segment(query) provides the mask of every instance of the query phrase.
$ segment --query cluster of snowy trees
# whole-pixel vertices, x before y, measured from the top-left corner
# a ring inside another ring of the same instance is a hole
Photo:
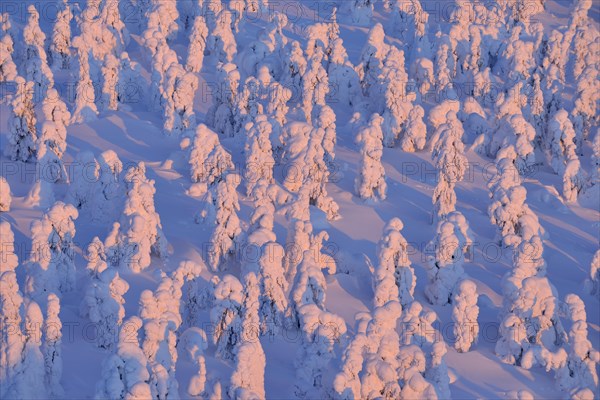
[[[592,398],[598,386],[597,367],[600,355],[589,340],[584,301],[573,293],[561,298],[547,275],[543,249],[547,235],[528,203],[523,181],[544,162],[561,178],[563,199],[570,203],[600,187],[600,133],[595,134],[590,162],[584,158],[598,124],[599,64],[590,48],[600,41],[599,30],[588,16],[591,0],[577,0],[567,26],[545,34],[542,25],[529,21],[523,2],[499,1],[489,8],[458,1],[449,23],[432,36],[428,17],[419,0],[382,2],[390,24],[371,23],[378,2],[367,0],[347,1],[326,20],[307,26],[304,45],[285,36],[292,24],[283,13],[271,12],[261,31],[248,42],[244,14],[270,10],[266,0],[132,1],[139,18],[136,34],[142,49],[140,64],[129,57],[130,34],[116,0],[90,0],[82,10],[65,0],[59,2],[51,34],[43,33],[37,8],[29,5],[26,24],[19,32],[5,13],[0,18],[0,84],[15,83],[9,102],[7,157],[16,162],[35,164],[43,174],[32,187],[25,204],[42,208],[44,214],[31,225],[32,253],[24,263],[24,285],[21,291],[15,270],[19,266],[11,224],[1,220],[1,312],[0,396],[61,398],[62,363],[60,306],[64,293],[76,290],[75,223],[79,217],[112,227],[103,240],[96,236],[86,249],[87,273],[79,314],[97,327],[96,345],[107,352],[96,390],[96,398],[178,399],[180,389],[175,370],[183,353],[196,369],[186,388],[188,396],[249,399],[264,398],[266,357],[260,339],[286,328],[299,331],[293,391],[298,398],[450,398],[450,378],[445,359],[448,346],[433,327],[438,315],[415,299],[420,288],[431,306],[451,308],[455,348],[459,352],[470,352],[479,335],[478,284],[465,273],[474,235],[460,210],[456,191],[468,170],[466,145],[495,161],[496,171],[489,183],[491,223],[497,227],[497,241],[512,254],[512,267],[502,280],[503,302],[496,352],[502,361],[529,369],[537,365],[554,372],[558,388],[577,398]],[[432,196],[434,232],[425,266],[427,282],[418,288],[401,219],[389,219],[376,248],[377,265],[369,265],[374,296],[370,311],[358,314],[352,336],[343,318],[327,309],[327,277],[337,272],[336,260],[326,251],[327,231],[313,232],[315,208],[331,221],[341,218],[340,208],[328,190],[336,173],[337,127],[343,125],[341,108],[352,109],[351,128],[358,158],[354,182],[354,193],[372,207],[389,195],[383,153],[430,151],[437,178]],[[167,267],[168,245],[154,200],[156,187],[143,161],[126,168],[115,152],[79,152],[69,175],[64,162],[70,124],[89,123],[101,115],[134,107],[161,114],[163,132],[178,139],[192,186],[187,193],[201,199],[195,221],[210,230],[203,262],[184,261],[170,273],[157,271],[158,287],[140,293],[138,315],[125,315],[126,275],[151,268],[153,254]],[[351,63],[337,17],[371,27],[356,65]],[[201,123],[196,113],[201,74],[214,77],[212,104]],[[218,359],[234,365],[228,384],[206,369],[208,346]],[[596,252],[585,285],[590,294],[600,296],[600,254]],[[55,85],[67,73],[77,79],[72,104],[65,103]],[[0,177],[0,213],[11,211],[11,187]],[[275,233],[275,215],[287,217],[285,247]],[[56,183],[69,184],[64,201],[54,201]],[[239,260],[241,247],[257,249],[259,257]],[[244,199],[252,203],[248,225],[240,218]],[[213,331],[200,329],[200,313],[209,313]],[[574,82],[573,99],[565,99],[566,82]],[[243,175],[236,172],[237,152],[243,157]],[[143,76],[142,66],[148,66],[149,83]]]

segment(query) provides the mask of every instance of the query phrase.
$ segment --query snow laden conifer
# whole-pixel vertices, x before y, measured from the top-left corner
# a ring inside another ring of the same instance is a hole
[[[237,45],[235,37],[232,30],[231,14],[227,9],[223,8],[216,17],[214,27],[210,26],[210,22],[208,23],[209,31],[206,48],[213,59],[219,62],[228,63],[232,62],[234,57],[237,53]]]
[[[275,163],[272,153],[270,137],[272,130],[272,126],[266,115],[259,115],[254,121],[247,124],[245,128],[247,133],[246,142],[244,150],[245,156],[245,169],[246,193],[249,197],[252,193],[256,184],[262,180],[269,184],[273,182],[273,170]]]
[[[3,263],[0,272],[0,312],[0,378],[3,383],[0,387],[0,395],[7,396],[7,393],[14,392],[13,383],[18,373],[23,354],[25,339],[26,338],[21,329],[22,319],[21,313],[23,310],[23,296],[19,289],[16,274],[14,270],[18,262],[16,256],[7,258],[7,263]],[[8,223],[0,222],[0,229],[3,235],[3,240],[9,240],[9,237],[4,235],[8,232],[5,229]],[[6,252],[2,251],[2,257],[7,256]]]
[[[235,369],[231,377],[230,384],[228,392],[231,398],[265,398],[264,378],[264,374],[266,363],[266,358],[260,340],[259,315],[259,296],[260,290],[258,277],[252,272],[245,276],[244,281],[245,286],[244,291],[243,314],[241,330],[240,342],[237,346],[235,355],[236,363]]]
[[[227,136],[234,136],[234,111],[237,105],[238,92],[240,80],[240,73],[235,64],[229,63],[219,63],[217,66],[216,81],[219,82],[215,91],[213,104],[207,113],[207,125],[211,127],[218,133],[224,134]]]
[[[330,175],[326,160],[325,148],[331,149],[330,141],[331,137],[326,140],[327,130],[314,127],[301,121],[287,124],[280,139],[285,147],[281,157],[282,161],[286,164],[284,183],[285,188],[301,197],[306,196],[309,203],[316,206],[326,214],[328,219],[337,219],[339,206],[327,193],[327,185]]]
[[[407,96],[406,87],[408,80],[404,65],[404,52],[392,46],[384,59],[382,72],[384,89],[385,107],[382,115],[384,119],[383,128],[384,137],[383,142],[386,147],[394,147],[403,130],[409,112],[412,107],[411,97]]]
[[[355,142],[359,145],[361,158],[359,168],[359,173],[355,180],[355,190],[358,196],[363,199],[385,200],[386,196],[387,186],[385,179],[385,171],[381,161],[383,153],[383,134],[382,130],[383,118],[378,114],[373,114],[370,119],[368,125],[363,127],[359,132],[355,140]]]
[[[77,84],[75,90],[75,108],[72,114],[72,123],[82,123],[92,121],[97,118],[98,111],[95,102],[95,91],[90,73],[90,63],[89,58],[90,54],[89,45],[81,35],[73,39],[73,46],[76,50],[78,59],[78,67]]]
[[[455,185],[463,179],[467,166],[467,160],[464,154],[464,146],[462,142],[463,129],[461,122],[457,119],[456,115],[453,111],[449,111],[447,115],[447,122],[440,126],[432,139],[433,143],[432,159],[437,170],[437,184],[435,188],[432,200],[434,205],[433,222],[443,220],[450,212],[454,211],[456,202]]]
[[[120,264],[136,272],[140,272],[151,264],[151,254],[155,254],[163,259],[167,257],[167,242],[163,232],[159,215],[154,208],[154,195],[156,191],[153,180],[147,179],[145,163],[141,162],[129,168],[124,178],[126,186],[126,200],[121,223],[124,247],[124,254]]]
[[[384,306],[389,300],[399,301],[402,306],[406,306],[413,301],[413,296],[416,283],[416,276],[408,258],[408,244],[401,232],[404,226],[402,222],[399,218],[392,218],[386,225],[382,236],[378,244],[377,250],[379,263],[374,272],[375,307]]]
[[[302,334],[302,341],[297,353],[295,361],[297,380],[294,387],[294,392],[298,398],[320,398],[331,389],[323,377],[334,354],[335,346],[346,332],[346,325],[342,318],[321,308],[316,304],[309,303],[301,306],[298,311],[299,323]]]
[[[328,73],[330,89],[329,92],[335,95],[336,99],[342,104],[347,104],[354,107],[360,104],[362,95],[360,85],[360,79],[349,58],[341,38],[337,38],[330,43],[331,51],[329,56],[330,62],[328,68]]]
[[[189,160],[191,176],[192,181],[196,183],[200,182],[211,186],[216,184],[223,180],[227,171],[232,170],[234,166],[231,155],[224,149],[220,143],[218,135],[204,124],[199,124],[195,131],[195,135],[191,141]],[[185,148],[189,146],[190,138],[183,138],[181,147]]]
[[[39,220],[35,220],[31,226],[32,242],[32,253],[27,265],[28,275],[26,281],[26,291],[34,298],[45,299],[49,293],[61,294],[73,290],[75,285],[75,266],[74,262],[75,254],[73,241],[75,234],[74,220],[78,217],[78,210],[71,205],[60,202],[56,202]]]
[[[312,123],[312,113],[313,105],[322,106],[326,105],[326,97],[329,92],[329,84],[327,72],[322,65],[322,59],[323,55],[322,52],[313,56],[313,58],[309,59],[307,67],[302,79],[302,107],[307,122]]]
[[[71,29],[70,25],[73,18],[71,7],[67,1],[63,0],[59,7],[53,29],[49,46],[49,64],[56,69],[69,69],[72,60],[71,37]]]
[[[197,327],[190,327],[181,334],[180,338],[183,348],[189,359],[195,366],[197,368],[197,372],[191,377],[187,390],[188,395],[193,396],[200,396],[205,393],[206,385],[206,363],[204,353],[208,346],[208,343],[206,333],[201,329]]]
[[[139,337],[139,332],[143,325],[142,321],[138,316],[133,316],[124,322],[119,331],[117,351],[103,361],[100,381],[97,383],[95,398],[99,400],[108,398],[117,399],[147,399],[152,397],[149,383],[150,377],[147,358],[140,346]]]
[[[23,71],[22,75],[29,81],[34,82],[36,93],[42,96],[45,95],[46,91],[54,86],[54,79],[53,74],[48,65],[45,44],[46,36],[40,27],[39,23],[40,15],[34,5],[30,5],[27,9],[28,15],[27,23],[23,30],[23,38],[24,44],[23,53]]]
[[[412,109],[409,112],[407,120],[404,129],[404,134],[401,139],[400,144],[402,150],[406,152],[411,152],[423,150],[426,144],[426,134],[427,132],[426,125],[423,120],[424,114],[423,108],[419,105],[414,105]]]
[[[36,125],[36,118],[33,101],[33,82],[27,82],[21,77],[17,77],[15,82],[17,91],[11,105],[12,111],[8,119],[8,128],[9,132],[8,139],[8,146],[5,147],[5,153],[11,160],[27,162],[36,158],[36,143],[38,136]]]
[[[46,317],[43,328],[44,340],[42,351],[44,356],[45,372],[45,381],[50,396],[54,398],[59,398],[64,395],[64,391],[60,382],[63,370],[62,347],[62,324],[59,316],[60,310],[60,299],[53,293],[49,293],[47,300],[47,306]]]
[[[0,268],[0,274],[5,272],[10,271],[14,272],[18,265],[18,258],[15,252],[14,235],[9,222],[5,221],[0,221],[0,231],[2,234],[2,239],[3,245],[0,249],[0,256],[3,261]]]
[[[425,293],[427,298],[431,304],[442,305],[451,303],[453,295],[456,291],[456,285],[464,273],[463,266],[463,257],[462,250],[459,245],[460,242],[455,233],[454,225],[446,221],[441,221],[438,225],[435,239],[431,244],[431,248],[435,255],[430,256],[426,267],[429,282],[425,289]]]
[[[0,212],[5,212],[10,211],[11,203],[12,203],[11,190],[7,180],[3,177],[0,177]]]
[[[104,59],[101,69],[102,79],[102,87],[99,102],[103,110],[117,110],[119,97],[118,92],[120,62],[113,54],[107,54]]]
[[[80,308],[80,314],[88,319],[97,326],[98,334],[95,341],[99,348],[111,349],[116,342],[118,330],[122,323],[125,315],[125,310],[123,306],[125,302],[124,296],[130,287],[114,268],[107,268],[104,244],[98,240],[90,245],[88,252],[90,281]],[[100,269],[97,265],[98,261],[102,261]]]
[[[210,314],[210,318],[215,327],[212,338],[213,342],[217,347],[216,353],[217,357],[227,360],[235,358],[235,349],[241,339],[243,314],[244,290],[242,285],[238,279],[231,275],[225,275],[215,288],[215,302]]]
[[[452,304],[453,304],[452,313],[452,319],[454,323],[453,331],[455,336],[454,347],[460,352],[467,352],[477,340],[479,331],[478,319],[479,311],[477,304],[478,297],[476,284],[470,280],[464,280],[458,283],[457,290],[453,295]]]
[[[209,240],[210,246],[207,256],[207,260],[210,267],[213,271],[218,271],[226,268],[226,262],[235,253],[236,244],[239,240],[238,236],[242,233],[239,218],[237,214],[240,209],[237,192],[237,187],[240,180],[238,175],[234,174],[229,174],[213,188],[212,201],[212,205],[214,208],[214,229]]]
[[[506,157],[498,160],[496,164],[497,174],[493,176],[488,185],[493,200],[488,208],[488,213],[492,223],[498,227],[496,237],[497,241],[507,247],[512,246],[517,246],[523,239],[528,240],[534,236],[545,237],[545,230],[541,226],[537,217],[526,203],[527,191],[521,184],[520,175],[513,162],[514,158]]]
[[[199,73],[202,69],[204,57],[204,53],[206,49],[208,34],[208,29],[204,17],[201,15],[197,15],[194,20],[192,29],[190,33],[187,59],[186,64],[186,70],[195,73]]]
[[[6,396],[8,398],[17,398],[22,396],[24,398],[48,398],[50,390],[45,384],[45,365],[44,356],[41,350],[42,339],[43,315],[39,305],[35,302],[30,300],[24,304],[23,343],[22,352],[20,355],[20,362],[8,386]]]
[[[587,317],[585,309],[585,305],[581,298],[574,294],[568,294],[565,298],[565,308],[572,325],[569,334],[568,355],[566,361],[556,370],[556,381],[557,385],[560,389],[577,397],[577,394],[587,389],[590,391],[597,390],[598,386],[598,380],[597,367],[600,362],[600,352],[592,347],[592,343],[588,339],[588,330]]]
[[[17,65],[15,63],[15,59],[17,55],[14,48],[14,40],[11,31],[11,24],[8,12],[0,15],[0,82],[6,82],[15,81],[18,75]]]
[[[594,294],[598,297],[600,297],[600,250],[597,250],[592,259],[590,266],[590,270],[589,275],[585,282],[585,286],[587,290],[590,294]]]

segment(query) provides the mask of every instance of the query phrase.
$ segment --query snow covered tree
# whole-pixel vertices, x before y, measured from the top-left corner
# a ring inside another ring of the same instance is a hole
[[[215,303],[210,313],[211,323],[214,323],[213,342],[217,347],[216,353],[219,358],[226,359],[234,359],[235,355],[235,349],[241,339],[241,335],[243,312],[244,291],[242,285],[237,278],[231,275],[225,275],[215,288]]]
[[[60,382],[63,370],[62,349],[62,324],[59,316],[60,310],[60,299],[53,293],[49,293],[47,300],[47,306],[46,317],[43,328],[44,338],[44,342],[42,350],[44,355],[45,367],[45,381],[50,395],[55,398],[59,398],[64,395],[64,391]]]
[[[382,126],[384,119],[378,114],[373,114],[370,119],[368,125],[362,128],[354,141],[360,146],[361,161],[360,162],[359,173],[355,180],[355,190],[358,196],[363,199],[377,199],[384,200],[386,196],[387,185],[385,181],[385,171],[381,161],[383,153],[383,137]]]
[[[325,129],[317,128],[303,122],[294,122],[286,125],[280,139],[284,146],[284,151],[281,157],[282,161],[286,166],[285,170],[284,187],[293,193],[298,193],[298,197],[306,196],[309,204],[315,205],[324,212],[329,220],[337,219],[339,207],[327,191],[327,184],[329,180],[329,169],[326,163],[325,148],[331,149],[331,136],[326,140],[327,133]]]
[[[208,22],[209,32],[206,48],[210,55],[214,56],[214,59],[219,62],[228,63],[232,62],[234,57],[237,53],[237,45],[235,37],[232,30],[232,16],[230,12],[224,8],[223,8],[216,17],[216,24],[212,29]]]
[[[236,108],[240,78],[240,73],[235,64],[230,63],[224,64],[220,62],[217,66],[216,80],[217,84],[213,98],[213,104],[206,114],[207,125],[211,126],[219,133],[229,136],[234,136],[234,121],[235,117],[233,113]]]
[[[562,191],[564,199],[568,202],[575,202],[579,194],[586,188],[587,182],[584,172],[577,157],[575,157],[567,162],[562,175],[563,184]]]
[[[221,145],[219,139],[218,134],[211,130],[205,124],[201,124],[196,127],[196,132],[190,150],[189,161],[192,181],[204,183],[210,186],[218,183],[223,180],[226,173],[234,168],[232,157]],[[182,142],[182,147],[187,147],[190,139],[186,138]]]
[[[454,211],[456,202],[456,195],[454,189],[455,185],[462,180],[467,168],[467,160],[464,154],[464,145],[462,141],[463,130],[462,125],[453,111],[449,111],[447,115],[447,122],[440,126],[432,138],[433,146],[432,159],[437,170],[437,184],[435,188],[432,200],[434,207],[433,222],[443,220],[450,212]]]
[[[300,324],[301,313],[300,309],[305,305],[309,304],[313,304],[323,310],[325,309],[325,301],[327,284],[320,265],[318,262],[318,255],[314,254],[314,250],[306,250],[303,254],[301,263],[299,263],[291,291],[291,297],[289,314],[291,322]]]
[[[62,101],[56,89],[53,88],[48,90],[42,104],[42,109],[45,119],[43,122],[39,138],[39,142],[48,146],[56,155],[61,160],[63,155],[66,150],[66,142],[67,128],[72,118],[64,101]]]
[[[331,51],[329,56],[330,62],[328,68],[328,73],[330,89],[329,90],[330,96],[335,98],[341,104],[355,106],[359,104],[362,96],[359,77],[351,62],[345,49],[341,38],[337,38],[330,43]]]
[[[36,118],[34,110],[33,97],[33,82],[26,82],[22,77],[17,77],[15,81],[17,91],[11,104],[12,112],[8,119],[8,128],[9,132],[8,139],[8,146],[5,147],[5,153],[11,160],[27,162],[36,158],[36,142],[38,137],[36,125]]]
[[[273,169],[275,162],[273,158],[270,137],[272,130],[272,126],[266,115],[260,115],[252,122],[248,123],[244,128],[247,133],[246,142],[244,150],[245,156],[245,169],[246,193],[249,197],[253,191],[255,186],[260,180],[264,180],[268,183],[274,182],[273,173]]]
[[[149,381],[150,377],[147,358],[140,346],[139,339],[139,331],[143,325],[142,321],[138,316],[133,316],[123,323],[120,329],[116,354],[112,354],[102,362],[102,376],[96,387],[95,399],[147,399],[152,397]]]
[[[379,260],[379,264],[375,272],[375,307],[384,306],[389,300],[397,300],[404,307],[413,301],[414,289],[416,285],[416,277],[408,256],[408,244],[401,232],[404,226],[402,222],[399,218],[392,218],[386,225],[378,245],[377,251]]]
[[[24,308],[23,341],[22,353],[20,355],[20,362],[17,367],[11,383],[9,383],[6,395],[7,398],[48,398],[50,390],[45,384],[45,365],[44,356],[40,348],[42,341],[43,316],[39,305],[33,301],[29,301]]]
[[[49,293],[61,294],[73,290],[75,285],[75,265],[74,260],[75,256],[73,240],[75,235],[75,228],[74,221],[79,216],[76,208],[69,204],[65,204],[59,201],[43,215],[41,219],[33,221],[31,226],[32,240],[32,253],[27,265],[28,275],[26,281],[26,290],[32,297],[45,299]]]
[[[98,333],[96,339],[97,347],[109,349],[115,344],[119,327],[121,326],[125,314],[125,310],[123,306],[125,302],[124,295],[128,291],[129,287],[128,283],[120,277],[118,272],[113,268],[106,268],[106,262],[104,262],[105,270],[89,271],[92,273],[91,280],[87,289],[81,305],[81,316],[89,318],[91,322],[95,324]],[[92,249],[88,249],[88,259],[92,262],[95,258],[99,260],[105,257],[104,251],[104,247],[101,242],[97,242],[96,246],[92,246]]]
[[[287,120],[287,115],[289,108],[287,104],[292,96],[292,91],[288,88],[277,82],[272,82],[267,89],[268,102],[266,108],[266,113],[271,119],[271,123],[273,127],[273,131],[280,134]],[[277,142],[272,141],[272,145]]]
[[[382,76],[383,64],[385,58],[391,47],[384,42],[385,34],[383,27],[380,23],[376,23],[370,30],[367,38],[367,42],[361,51],[360,62],[358,66],[360,80],[364,96],[369,98],[371,105],[371,110],[378,112],[382,112],[384,103],[384,99],[381,95],[380,81]]]
[[[260,289],[257,276],[252,271],[244,277],[245,286],[244,291],[243,318],[242,322],[240,342],[236,349],[236,366],[231,378],[230,385],[228,392],[231,398],[265,398],[264,379],[264,373],[266,362],[265,355],[260,342],[259,317],[259,297]]]
[[[3,262],[0,271],[0,368],[0,378],[3,383],[0,387],[0,394],[4,397],[11,391],[15,377],[19,372],[20,365],[22,361],[25,340],[26,338],[21,329],[22,318],[21,313],[23,306],[23,297],[19,289],[16,274],[14,270],[18,263],[16,256],[7,258],[7,263]],[[12,237],[12,232],[5,229],[8,224],[7,222],[0,222],[0,231],[4,240],[8,241]],[[2,257],[8,256],[3,248]],[[5,236],[9,231],[11,237]]]
[[[454,347],[460,352],[467,352],[473,344],[477,342],[479,330],[478,319],[479,309],[477,302],[478,297],[476,284],[470,280],[462,280],[457,287],[457,291],[453,294],[452,305],[452,318],[454,325],[453,329],[455,337]]]
[[[183,348],[192,362],[197,368],[197,372],[191,377],[187,391],[188,395],[193,396],[200,396],[205,393],[206,385],[206,365],[204,353],[208,346],[206,334],[202,329],[195,327],[191,327],[184,331],[180,338],[180,342],[183,344]]]
[[[168,135],[179,135],[185,131],[194,129],[196,126],[196,120],[193,108],[194,94],[198,87],[198,79],[194,74],[186,72],[180,64],[176,63],[172,63],[166,71],[162,83],[163,126],[163,131]]]
[[[83,37],[78,36],[73,39],[73,47],[76,49],[79,63],[77,79],[77,83],[75,91],[75,108],[72,114],[72,123],[82,123],[92,121],[97,118],[98,111],[95,102],[95,89],[90,74],[90,65],[89,58],[90,52],[88,48],[89,44],[85,42]]]
[[[419,105],[414,105],[412,109],[409,112],[407,120],[405,124],[404,131],[400,144],[403,151],[407,152],[411,152],[423,150],[426,144],[426,134],[427,132],[426,125],[423,120],[424,114],[423,108]]]
[[[4,177],[0,177],[0,212],[5,212],[10,211],[10,207],[12,202],[11,191],[10,186],[7,181]]]
[[[564,172],[567,163],[571,160],[577,158],[575,139],[576,134],[568,114],[566,110],[560,108],[552,117],[548,123],[547,130],[547,137],[546,146],[550,152],[551,158],[550,164],[555,173],[560,174]]]
[[[300,398],[322,398],[329,389],[324,379],[324,374],[328,367],[329,362],[333,358],[335,345],[346,332],[346,325],[342,318],[332,313],[325,311],[315,304],[308,303],[301,306],[298,310],[299,325],[302,331],[302,341],[297,353],[295,361],[297,379],[294,389],[296,396]]]
[[[597,390],[598,386],[598,380],[597,367],[600,362],[600,352],[592,347],[592,343],[588,339],[588,333],[587,318],[584,302],[576,294],[568,294],[565,298],[565,304],[569,318],[573,324],[569,332],[569,337],[570,343],[568,344],[569,352],[565,363],[556,372],[556,376],[557,386],[562,390],[574,394],[584,389]]]
[[[406,88],[408,77],[405,71],[404,62],[404,53],[392,45],[383,62],[382,75],[382,81],[385,103],[383,114],[384,121],[383,126],[383,142],[386,147],[394,147],[396,141],[400,136],[412,105],[409,97],[407,97]]]
[[[18,258],[15,252],[14,239],[14,235],[11,228],[10,223],[5,221],[0,221],[0,231],[2,234],[2,245],[0,248],[0,255],[2,262],[0,269],[0,274],[8,271],[12,271],[14,272],[18,265]]]
[[[590,271],[588,279],[586,279],[585,284],[587,290],[590,294],[594,294],[598,297],[600,297],[600,250],[597,250],[594,256],[590,265]]]
[[[29,5],[27,9],[28,15],[27,23],[23,30],[24,51],[23,70],[23,74],[27,81],[34,82],[36,93],[43,96],[46,92],[46,90],[52,88],[54,84],[54,78],[52,72],[48,66],[45,45],[46,36],[41,29],[39,23],[40,16],[34,5]]]
[[[204,17],[200,15],[197,15],[194,20],[192,29],[190,33],[187,59],[186,66],[186,70],[190,72],[196,73],[201,72],[204,58],[204,53],[206,48],[208,35],[208,29]]]
[[[0,82],[8,82],[15,81],[18,75],[17,66],[13,58],[14,54],[14,42],[12,36],[8,33],[8,29],[10,29],[10,21],[7,14],[2,14],[0,23],[3,31],[0,37]]]
[[[117,88],[118,101],[122,104],[133,104],[142,103],[146,92],[146,84],[141,74],[141,68],[139,64],[131,60],[127,52],[121,52],[119,60],[120,65],[118,69],[119,73]]]
[[[453,296],[457,289],[456,287],[457,283],[461,278],[464,272],[462,265],[464,261],[459,239],[455,233],[454,225],[446,221],[441,221],[438,225],[435,239],[430,245],[434,255],[428,257],[428,262],[426,266],[429,282],[425,290],[426,296],[431,304],[442,305],[451,303]]]
[[[505,246],[514,246],[519,244],[522,239],[528,240],[534,236],[545,237],[545,232],[534,212],[530,209],[526,203],[527,190],[519,184],[521,183],[518,170],[515,167],[513,161],[509,158],[503,158],[497,161],[497,174],[490,181],[488,185],[491,192],[492,202],[488,208],[488,213],[492,223],[498,227],[496,238],[497,241]]]
[[[118,106],[118,92],[119,70],[120,64],[118,59],[112,54],[107,54],[104,59],[101,69],[102,79],[101,95],[99,101],[101,104],[103,110],[117,110]]]
[[[335,157],[335,146],[337,142],[336,131],[336,115],[332,108],[326,105],[324,106],[318,106],[313,109],[313,115],[312,119],[314,127],[324,129],[323,142],[322,142],[324,153],[324,159],[331,172],[336,172],[331,170],[336,167],[333,164]]]
[[[240,226],[240,222],[237,213],[240,209],[237,192],[237,187],[240,180],[239,176],[235,174],[229,174],[213,188],[214,192],[212,196],[214,209],[215,209],[214,229],[210,237],[208,253],[208,264],[214,272],[225,268],[225,264],[229,258],[233,255],[238,237],[242,232]]]
[[[51,38],[51,42],[48,48],[48,52],[50,60],[49,63],[52,68],[69,69],[72,60],[71,47],[71,29],[70,25],[73,18],[73,14],[70,6],[67,0],[63,0],[56,15],[56,19],[54,24]]]
[[[302,78],[302,107],[307,122],[311,123],[313,105],[322,106],[326,105],[326,97],[329,92],[329,84],[327,72],[323,67],[321,62],[322,54],[320,56],[316,55],[308,61],[308,64],[305,72]]]
[[[167,257],[167,242],[163,232],[159,214],[155,211],[154,202],[154,195],[156,191],[153,180],[147,179],[145,163],[141,162],[129,168],[124,178],[127,194],[124,210],[122,215],[123,239],[125,246],[125,257],[122,261],[122,266],[126,266],[134,272],[140,272],[151,264],[151,253],[155,254],[163,259]]]
[[[292,92],[291,98],[296,102],[302,99],[303,83],[303,77],[307,68],[307,61],[302,50],[300,43],[297,41],[292,41],[287,45],[284,59],[284,63],[281,81],[283,86]]]

